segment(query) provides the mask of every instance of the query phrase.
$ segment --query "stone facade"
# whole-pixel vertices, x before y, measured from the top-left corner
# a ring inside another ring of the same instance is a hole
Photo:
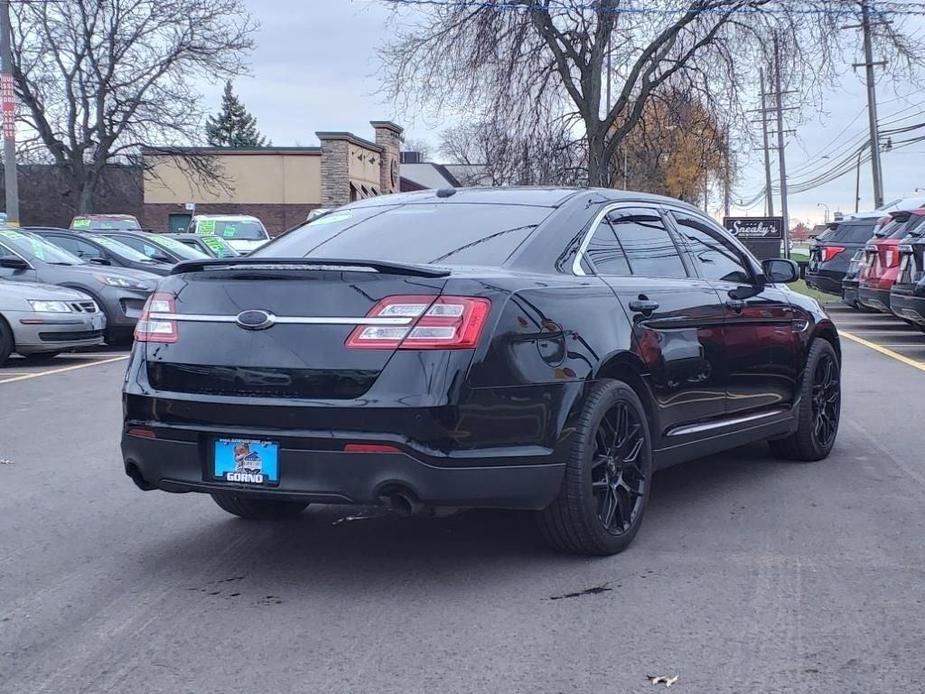
[[[371,121],[370,124],[374,127],[376,144],[382,149],[382,158],[380,170],[380,194],[386,194],[396,193],[400,191],[400,179],[401,147],[403,128],[389,121]]]
[[[344,204],[348,201],[350,195],[348,161],[349,142],[345,133],[334,133],[318,132],[317,136],[321,142],[322,155],[321,160],[321,207],[334,207]]]

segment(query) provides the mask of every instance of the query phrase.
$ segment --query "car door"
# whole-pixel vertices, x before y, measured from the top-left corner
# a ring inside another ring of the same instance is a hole
[[[0,278],[16,281],[26,281],[33,282],[37,281],[37,273],[33,266],[28,269],[8,268],[0,266]],[[13,258],[17,258],[28,261],[27,259],[2,243],[0,239],[0,258],[8,257]]]
[[[682,239],[697,273],[715,288],[723,302],[724,314],[723,333],[726,359],[722,371],[727,394],[727,413],[731,416],[756,411],[789,408],[794,402],[797,384],[797,336],[793,328],[794,312],[784,289],[764,282],[755,265],[735,242],[711,220],[701,215],[673,210],[669,213]]]
[[[645,366],[658,410],[661,436],[680,433],[688,425],[723,417],[725,413],[725,388],[720,376],[724,357],[722,336],[723,308],[718,295],[710,283],[692,276],[679,251],[676,240],[656,208],[635,205],[613,207],[605,210],[587,245],[585,258],[589,268],[607,282],[619,299],[632,323],[635,348]]]

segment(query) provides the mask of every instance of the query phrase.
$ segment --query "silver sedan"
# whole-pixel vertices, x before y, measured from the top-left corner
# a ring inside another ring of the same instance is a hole
[[[24,282],[13,282],[0,279],[0,366],[15,352],[27,358],[49,358],[61,352],[77,348],[102,344],[105,327],[105,317],[92,298],[78,291],[50,285]]]

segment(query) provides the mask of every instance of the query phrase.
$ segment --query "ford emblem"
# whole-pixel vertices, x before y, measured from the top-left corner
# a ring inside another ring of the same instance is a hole
[[[247,310],[238,314],[236,318],[236,323],[242,328],[249,330],[261,330],[269,328],[275,324],[275,316],[264,310]]]

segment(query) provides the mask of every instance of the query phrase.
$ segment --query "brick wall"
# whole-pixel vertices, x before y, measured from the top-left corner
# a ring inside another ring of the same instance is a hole
[[[197,204],[195,214],[239,214],[256,216],[262,221],[271,236],[275,236],[305,221],[309,212],[321,206],[312,204]],[[168,227],[169,214],[186,214],[183,204],[145,204],[141,212],[140,220],[143,227],[157,231],[165,231]]]
[[[77,194],[71,190],[68,180],[55,165],[22,165],[17,168],[19,188],[21,224],[25,226],[48,226],[67,227],[76,213]],[[105,169],[95,196],[92,212],[97,213],[129,214],[137,216],[141,214],[143,196],[142,183],[142,170],[139,166],[111,165]],[[5,207],[5,189],[2,170],[0,166],[0,208]]]

